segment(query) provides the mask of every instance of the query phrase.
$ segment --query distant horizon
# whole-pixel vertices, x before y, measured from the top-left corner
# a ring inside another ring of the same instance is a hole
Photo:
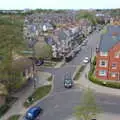
[[[74,10],[89,9],[119,9],[120,7],[120,0],[110,0],[112,1],[108,0],[18,0],[20,1],[14,0],[0,0],[0,10],[17,10],[32,9],[32,10],[39,9],[48,9],[59,10],[68,9],[66,10],[70,9]]]
[[[17,10],[38,10],[36,9],[43,10],[76,10],[74,11],[83,10],[107,10],[116,9],[120,9],[120,8],[93,8],[95,9],[92,8],[88,9],[90,8],[86,9],[60,9],[59,7],[59,9],[45,8],[33,8],[35,9],[29,8],[25,8],[23,9],[0,9],[1,10],[9,11],[10,10],[14,10],[12,11]]]

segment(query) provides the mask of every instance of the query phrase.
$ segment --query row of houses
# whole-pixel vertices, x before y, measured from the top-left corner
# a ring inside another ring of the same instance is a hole
[[[76,19],[76,13],[74,12],[70,12],[72,13],[62,13],[38,14],[34,14],[26,17],[25,20],[24,31],[25,39],[27,39],[31,44],[32,42],[30,41],[37,41],[38,36],[44,37],[45,42],[51,45],[53,50],[53,57],[59,57],[65,55],[65,54],[70,52],[70,51],[75,48],[73,47],[80,44],[82,38],[87,36],[93,30],[93,26],[91,26],[91,24],[87,19],[83,19],[79,21],[77,20]]]

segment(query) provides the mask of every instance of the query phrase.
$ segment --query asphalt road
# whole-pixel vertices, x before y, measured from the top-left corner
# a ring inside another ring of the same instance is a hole
[[[80,99],[82,94],[82,90],[81,90],[73,89],[75,90],[70,90],[63,92],[57,93],[50,96],[48,98],[38,104],[43,108],[44,108],[44,111],[42,115],[40,116],[41,120],[66,120],[68,117],[73,115],[75,107],[76,106],[80,104]],[[101,94],[97,95],[96,93],[97,104],[101,106],[100,107],[104,110],[104,114],[105,112],[115,114],[120,114],[120,97],[112,97],[112,99],[111,100],[111,96],[109,96]]]
[[[70,115],[71,117],[74,111],[74,107],[80,103],[80,99],[82,94],[82,89],[78,89],[74,87],[71,89],[65,89],[64,86],[63,82],[64,76],[66,72],[71,72],[71,76],[73,74],[76,67],[76,66],[80,64],[86,56],[89,57],[91,56],[91,47],[92,49],[92,54],[95,52],[97,44],[99,43],[100,35],[99,33],[94,33],[87,38],[89,42],[88,42],[87,46],[82,47],[82,49],[78,55],[70,62],[61,68],[53,69],[55,68],[49,69],[45,69],[44,71],[50,72],[55,75],[54,84],[54,89],[52,94],[44,100],[39,103],[38,105],[40,105],[44,110],[43,114],[41,115],[41,119],[44,120],[66,120]],[[103,108],[104,112],[110,113],[115,114],[113,113],[120,114],[120,97],[109,96],[104,94],[96,93],[96,95],[97,103]]]

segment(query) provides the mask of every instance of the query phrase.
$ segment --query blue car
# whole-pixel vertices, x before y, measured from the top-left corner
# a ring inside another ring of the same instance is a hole
[[[39,107],[33,107],[29,109],[26,113],[26,114],[24,118],[24,120],[35,120],[39,115],[42,111],[43,110]]]

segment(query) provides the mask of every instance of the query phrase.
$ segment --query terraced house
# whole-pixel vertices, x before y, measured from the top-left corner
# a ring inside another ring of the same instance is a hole
[[[95,70],[96,77],[101,79],[108,80],[120,80],[120,26],[108,26],[107,30],[109,31],[104,35],[101,36],[101,39],[99,47],[97,51],[96,68],[96,72]]]

